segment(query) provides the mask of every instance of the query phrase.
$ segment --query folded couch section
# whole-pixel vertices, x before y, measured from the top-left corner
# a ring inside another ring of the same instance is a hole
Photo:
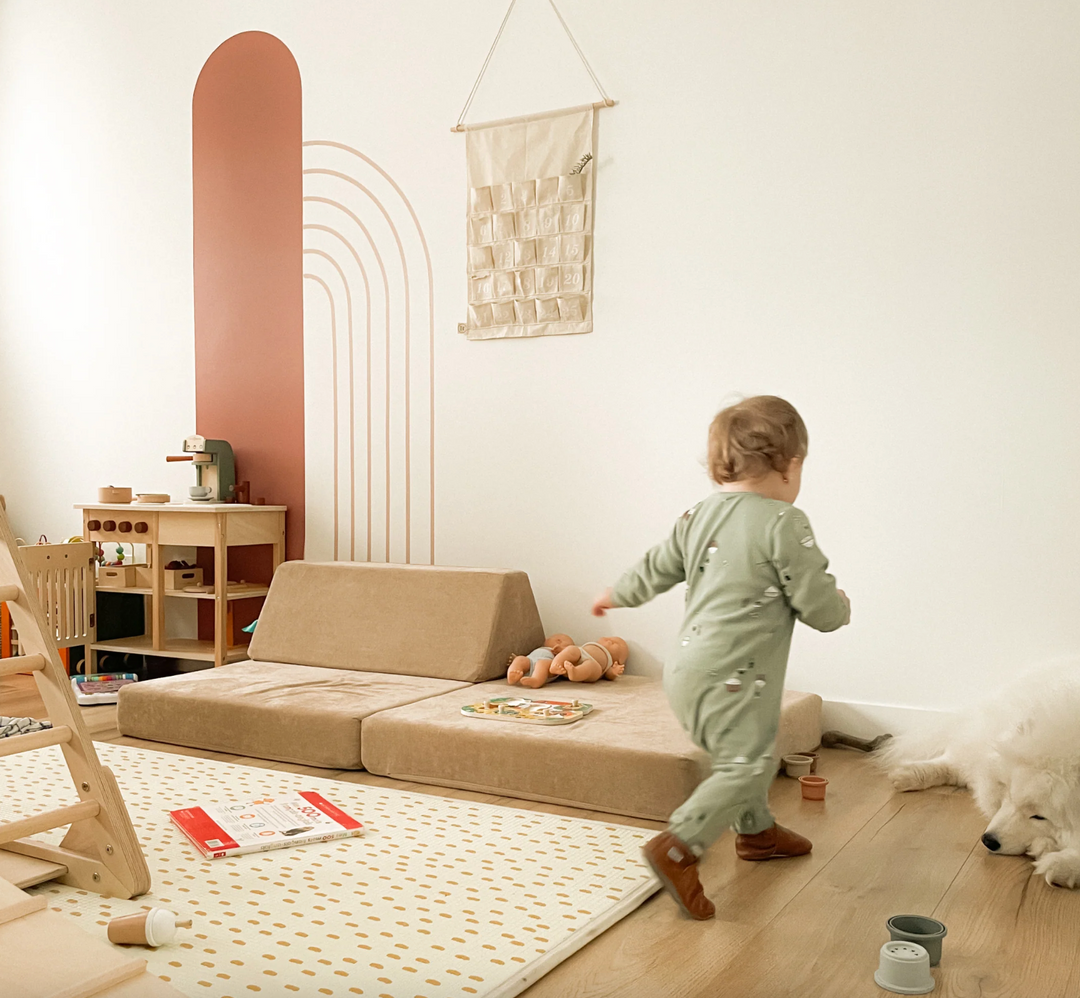
[[[126,686],[118,702],[117,723],[122,734],[138,738],[239,755],[334,769],[361,769],[361,721],[372,714],[458,689],[467,689],[469,684],[449,680],[367,673],[262,661],[238,663],[214,669]]]
[[[527,575],[523,572],[379,564],[287,562],[275,574],[248,652],[252,659],[340,669],[477,682],[504,676],[510,655],[539,646],[545,638]]]

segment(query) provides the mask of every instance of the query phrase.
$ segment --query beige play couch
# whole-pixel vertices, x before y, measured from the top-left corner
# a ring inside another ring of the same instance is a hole
[[[659,680],[632,675],[588,685],[560,681],[530,695],[579,696],[596,706],[591,715],[574,724],[550,727],[465,718],[460,706],[488,696],[518,692],[503,679],[510,654],[538,647],[545,637],[527,576],[522,572],[362,564],[289,562],[277,571],[250,647],[251,660],[216,669],[129,685],[119,694],[118,727],[125,736],[331,769],[362,769],[404,780],[565,804],[612,813],[662,819],[680,804],[708,771],[708,758],[691,744],[668,709]],[[813,749],[819,742],[821,699],[813,694],[786,693],[778,753]]]

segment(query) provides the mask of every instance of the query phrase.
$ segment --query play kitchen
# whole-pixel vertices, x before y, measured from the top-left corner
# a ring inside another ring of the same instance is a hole
[[[211,661],[217,666],[246,657],[246,646],[234,644],[240,627],[255,611],[239,607],[234,629],[233,603],[238,600],[262,599],[267,592],[270,577],[284,558],[285,506],[268,506],[262,498],[251,502],[249,482],[237,483],[234,454],[229,442],[193,435],[184,440],[182,454],[168,456],[165,460],[193,462],[196,482],[182,502],[174,502],[165,493],[134,493],[131,488],[111,486],[99,490],[97,504],[78,505],[83,517],[83,538],[97,545],[97,589],[119,590],[146,598],[146,634],[93,644],[94,650]],[[213,612],[199,613],[199,639],[174,637],[166,626],[166,609],[176,597],[211,601]],[[229,579],[228,554],[230,548],[264,546],[270,549],[264,568],[257,567],[257,582]],[[192,549],[203,549],[198,565],[187,562]],[[145,559],[137,557],[145,546]]]

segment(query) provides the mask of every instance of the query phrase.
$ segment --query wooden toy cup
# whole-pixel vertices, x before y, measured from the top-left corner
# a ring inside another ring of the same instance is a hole
[[[810,800],[824,800],[826,795],[826,787],[829,781],[825,778],[817,776],[807,775],[799,776],[803,799]]]

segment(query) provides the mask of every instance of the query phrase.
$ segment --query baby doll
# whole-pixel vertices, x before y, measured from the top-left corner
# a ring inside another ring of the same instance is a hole
[[[548,637],[543,645],[527,655],[519,655],[511,658],[507,675],[508,684],[512,685],[519,684],[531,688],[539,688],[555,677],[550,675],[550,664],[555,657],[565,649],[572,646],[572,639],[566,634],[557,633]]]
[[[624,640],[618,637],[604,637],[595,642],[587,642],[580,647],[571,645],[557,654],[550,666],[550,673],[556,676],[564,675],[573,682],[595,682],[602,677],[611,680],[624,673],[626,660],[628,656],[628,646]]]

